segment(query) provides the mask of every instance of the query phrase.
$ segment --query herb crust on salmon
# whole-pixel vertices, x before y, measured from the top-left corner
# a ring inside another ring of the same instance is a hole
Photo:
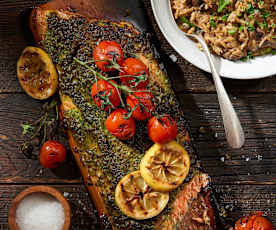
[[[142,121],[137,123],[135,136],[130,140],[122,141],[113,136],[105,127],[105,120],[110,112],[100,110],[91,98],[91,88],[97,77],[89,68],[93,69],[104,75],[93,61],[93,50],[99,41],[108,40],[117,42],[123,49],[125,58],[135,57],[144,63],[149,71],[149,79],[148,88],[154,96],[155,112],[159,114],[168,114],[177,121],[178,135],[176,139],[189,153],[191,160],[195,162],[195,157],[186,129],[186,122],[166,74],[156,60],[156,54],[150,42],[150,37],[145,33],[141,33],[130,24],[126,22],[116,22],[89,18],[72,12],[49,9],[44,5],[33,10],[30,19],[30,26],[37,44],[45,50],[51,57],[59,73],[59,91],[63,117],[62,122],[67,131],[71,149],[82,173],[85,182],[101,218],[104,229],[134,229],[182,229],[184,219],[187,225],[187,220],[191,221],[187,229],[193,230],[202,229],[215,229],[214,221],[209,219],[214,218],[212,209],[200,195],[202,189],[207,188],[209,178],[193,165],[187,178],[191,180],[188,185],[184,183],[170,194],[170,201],[162,213],[153,218],[145,220],[135,220],[124,215],[116,205],[114,195],[116,186],[124,176],[139,169],[140,162],[146,151],[154,143],[147,137],[146,123]],[[200,207],[204,212],[195,212],[188,214],[191,204],[195,204],[196,199],[201,203]],[[186,202],[184,208],[176,204],[180,200],[185,196]],[[88,67],[79,63],[88,63]]]

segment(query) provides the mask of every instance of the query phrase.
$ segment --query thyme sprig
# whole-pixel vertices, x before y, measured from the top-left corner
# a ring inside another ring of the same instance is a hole
[[[55,98],[50,102],[48,102],[43,105],[43,115],[37,120],[31,123],[24,123],[20,125],[23,129],[22,134],[23,136],[27,136],[27,140],[22,143],[22,144],[18,146],[19,151],[24,154],[27,158],[31,159],[35,159],[38,157],[37,156],[33,154],[34,149],[37,148],[47,140],[45,139],[52,139],[56,131],[58,122],[58,104],[56,99]],[[54,109],[55,111],[55,117],[51,116],[51,114]]]
[[[124,91],[129,94],[136,92],[150,92],[150,90],[136,90],[131,88],[133,87],[129,87],[125,85],[120,85],[110,80],[117,79],[124,77],[132,77],[136,78],[141,81],[144,81],[145,79],[145,77],[143,76],[141,77],[136,74],[137,75],[127,75],[112,77],[110,78],[103,75],[96,71],[90,66],[87,63],[87,62],[80,61],[80,60],[74,57],[74,60],[81,65],[85,67],[92,72],[95,77],[106,81],[108,82],[117,89],[120,89]]]

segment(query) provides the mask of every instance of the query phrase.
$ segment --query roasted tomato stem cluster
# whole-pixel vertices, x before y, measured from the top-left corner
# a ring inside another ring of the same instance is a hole
[[[124,54],[120,45],[113,41],[102,41],[97,44],[93,51],[94,62],[99,71],[97,71],[86,63],[76,59],[74,60],[89,69],[97,79],[92,86],[91,93],[92,99],[97,106],[102,110],[110,112],[110,114],[107,118],[105,124],[109,132],[121,140],[128,140],[134,136],[136,129],[135,121],[144,121],[149,119],[147,127],[149,136],[153,142],[160,143],[165,143],[175,138],[177,134],[177,129],[176,122],[168,115],[155,115],[154,97],[151,92],[147,88],[149,81],[149,71],[147,67],[143,62],[136,58],[131,57],[124,59]],[[105,75],[113,73],[112,77]],[[117,72],[119,76],[114,75]]]

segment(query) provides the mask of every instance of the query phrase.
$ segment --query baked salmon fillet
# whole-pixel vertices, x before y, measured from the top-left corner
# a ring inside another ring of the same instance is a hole
[[[126,22],[116,22],[91,18],[75,13],[49,8],[46,4],[34,9],[30,17],[30,27],[38,45],[50,55],[59,73],[59,93],[61,101],[62,121],[64,127],[67,131],[70,146],[79,167],[88,190],[98,211],[103,229],[130,230],[145,229],[171,230],[175,229],[192,230],[207,230],[216,229],[214,214],[210,201],[209,177],[200,170],[195,154],[191,145],[184,116],[164,70],[157,61],[155,52],[150,43],[148,35],[140,32],[130,24]],[[105,121],[110,112],[100,110],[91,98],[91,87],[95,80],[95,75],[83,65],[76,61],[77,60],[83,63],[89,63],[89,67],[101,72],[93,62],[93,51],[98,41],[109,40],[117,42],[122,47],[125,57],[134,57],[140,59],[147,67],[149,71],[149,81],[148,88],[154,96],[155,112],[159,114],[168,114],[177,121],[178,133],[176,141],[184,147],[189,154],[192,163],[188,177],[179,187],[171,192],[169,201],[165,209],[158,215],[150,219],[138,220],[126,216],[117,206],[115,200],[115,189],[120,180],[128,174],[139,169],[140,162],[146,151],[154,144],[147,136],[146,122],[137,122],[135,136],[128,141],[121,141],[108,132],[105,126]]]

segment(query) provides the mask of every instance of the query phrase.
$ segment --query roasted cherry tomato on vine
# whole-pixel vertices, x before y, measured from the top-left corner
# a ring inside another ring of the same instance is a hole
[[[106,111],[110,109],[113,109],[120,105],[120,96],[118,91],[117,90],[110,82],[116,83],[114,81],[110,80],[111,81],[109,82],[104,80],[100,80],[96,82],[95,82],[92,87],[92,91],[91,95],[93,100],[95,103],[101,110],[105,110]]]
[[[148,81],[149,73],[147,67],[143,62],[138,59],[134,58],[127,58],[123,63],[121,68],[121,72],[120,73],[121,77],[120,79],[123,84],[139,89],[144,88],[148,85]],[[127,75],[133,75],[128,77],[123,77]]]
[[[62,164],[65,161],[66,157],[66,150],[64,146],[58,142],[54,140],[49,141],[45,142],[41,148],[40,153],[40,162],[43,167],[48,168],[52,168],[50,169],[56,168]]]
[[[113,71],[117,68],[112,67],[114,64],[119,67],[123,62],[124,58],[124,55],[121,46],[117,43],[113,41],[109,41],[105,40],[107,41],[102,41],[94,48],[93,53],[94,60],[97,67],[101,69],[102,71],[107,72]]]
[[[127,103],[133,111],[132,112],[132,117],[139,121],[148,119],[148,118],[152,117],[152,113],[155,109],[155,107],[153,101],[153,95],[149,92],[142,92],[137,91],[130,95],[128,97],[126,101]]]
[[[161,144],[167,142],[176,138],[178,132],[177,129],[177,125],[173,118],[171,116],[164,114],[166,115],[163,115],[158,118],[156,117],[152,117],[148,122],[147,126],[148,130],[148,134],[152,141],[156,143],[160,143]]]
[[[234,230],[273,230],[273,228],[271,223],[269,220],[262,216],[263,213],[261,212],[255,212],[257,213],[253,213],[248,216],[246,216],[241,218],[236,222]]]
[[[118,109],[114,111],[107,117],[105,124],[108,131],[119,139],[123,140],[127,140],[133,137],[135,133],[136,129],[136,127],[134,119],[132,117],[128,118],[128,113],[126,110],[122,109]]]

